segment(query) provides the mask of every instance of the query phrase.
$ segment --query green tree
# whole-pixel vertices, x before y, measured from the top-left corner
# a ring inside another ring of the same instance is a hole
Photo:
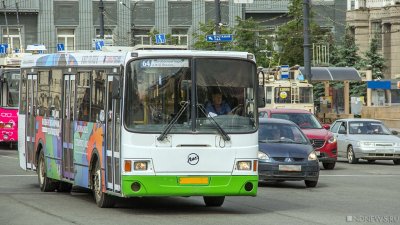
[[[303,4],[302,6],[303,0],[292,0],[290,5],[288,14],[291,20],[285,24],[279,27],[277,33],[277,38],[278,44],[281,48],[280,56],[281,58],[281,64],[295,65],[297,64],[302,65],[304,62],[304,51],[303,46],[304,42],[303,33]],[[310,22],[310,42],[314,43],[323,36],[325,32],[311,19]]]
[[[378,53],[378,49],[379,45],[377,36],[374,36],[371,41],[369,49],[365,54],[364,65],[370,65],[372,68],[372,78],[375,79],[380,79],[384,78],[383,74],[385,67],[386,69],[385,62],[385,61],[382,55]],[[379,35],[381,34],[376,34]]]
[[[193,33],[193,37],[195,41],[193,45],[194,50],[195,49],[202,50],[216,50],[216,43],[214,42],[209,42],[205,39],[207,35],[212,35],[215,30],[215,23],[211,20],[210,20],[206,23],[200,23],[200,32]],[[231,50],[234,48],[232,42],[222,42],[220,43],[221,47],[221,50]],[[232,34],[234,30],[230,28],[225,26],[221,26],[221,33],[226,34]]]
[[[267,45],[266,41],[267,39],[266,35],[263,35],[265,32],[259,23],[252,18],[246,19],[242,19],[238,17],[236,19],[238,23],[234,28],[235,32],[234,39],[234,50],[242,51],[246,51],[254,54],[255,55],[258,66],[268,67],[269,61],[273,56],[272,45]]]

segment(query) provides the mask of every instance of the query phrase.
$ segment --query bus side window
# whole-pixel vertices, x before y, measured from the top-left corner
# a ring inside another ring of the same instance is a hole
[[[77,87],[76,97],[77,107],[78,112],[77,115],[78,115],[77,120],[80,121],[89,121],[90,105],[90,90],[89,86],[90,82],[90,74],[87,72],[81,72],[78,74]]]

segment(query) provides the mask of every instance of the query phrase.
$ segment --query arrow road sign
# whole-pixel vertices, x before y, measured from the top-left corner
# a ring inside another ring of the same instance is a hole
[[[218,34],[216,35],[207,35],[206,37],[206,41],[209,42],[231,42],[233,39],[233,35],[231,34]]]

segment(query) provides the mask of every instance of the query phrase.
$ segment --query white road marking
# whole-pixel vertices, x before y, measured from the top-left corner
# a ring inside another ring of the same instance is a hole
[[[1,157],[14,159],[18,160],[19,159],[15,157],[5,156],[1,156]]]
[[[38,175],[0,175],[0,177],[27,177],[36,176]]]
[[[400,174],[347,174],[349,175],[341,174],[343,175],[338,174],[336,175],[320,175],[320,177],[385,177],[400,176]]]

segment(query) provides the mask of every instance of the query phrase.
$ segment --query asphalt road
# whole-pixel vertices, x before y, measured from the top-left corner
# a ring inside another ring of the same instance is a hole
[[[378,161],[374,164],[369,164],[363,161],[356,165],[348,165],[344,159],[339,162],[333,171],[322,170],[317,188],[306,188],[303,182],[269,183],[260,185],[257,197],[227,197],[223,206],[219,208],[206,208],[201,197],[176,197],[121,199],[116,208],[108,209],[101,209],[96,206],[91,194],[82,190],[69,193],[44,193],[39,191],[36,172],[26,172],[19,168],[17,150],[8,150],[6,146],[0,146],[0,225],[56,225],[75,224],[79,225],[126,224],[169,224],[173,225],[186,224],[219,224],[241,224],[308,224],[400,224],[400,166],[396,166],[390,161]]]

